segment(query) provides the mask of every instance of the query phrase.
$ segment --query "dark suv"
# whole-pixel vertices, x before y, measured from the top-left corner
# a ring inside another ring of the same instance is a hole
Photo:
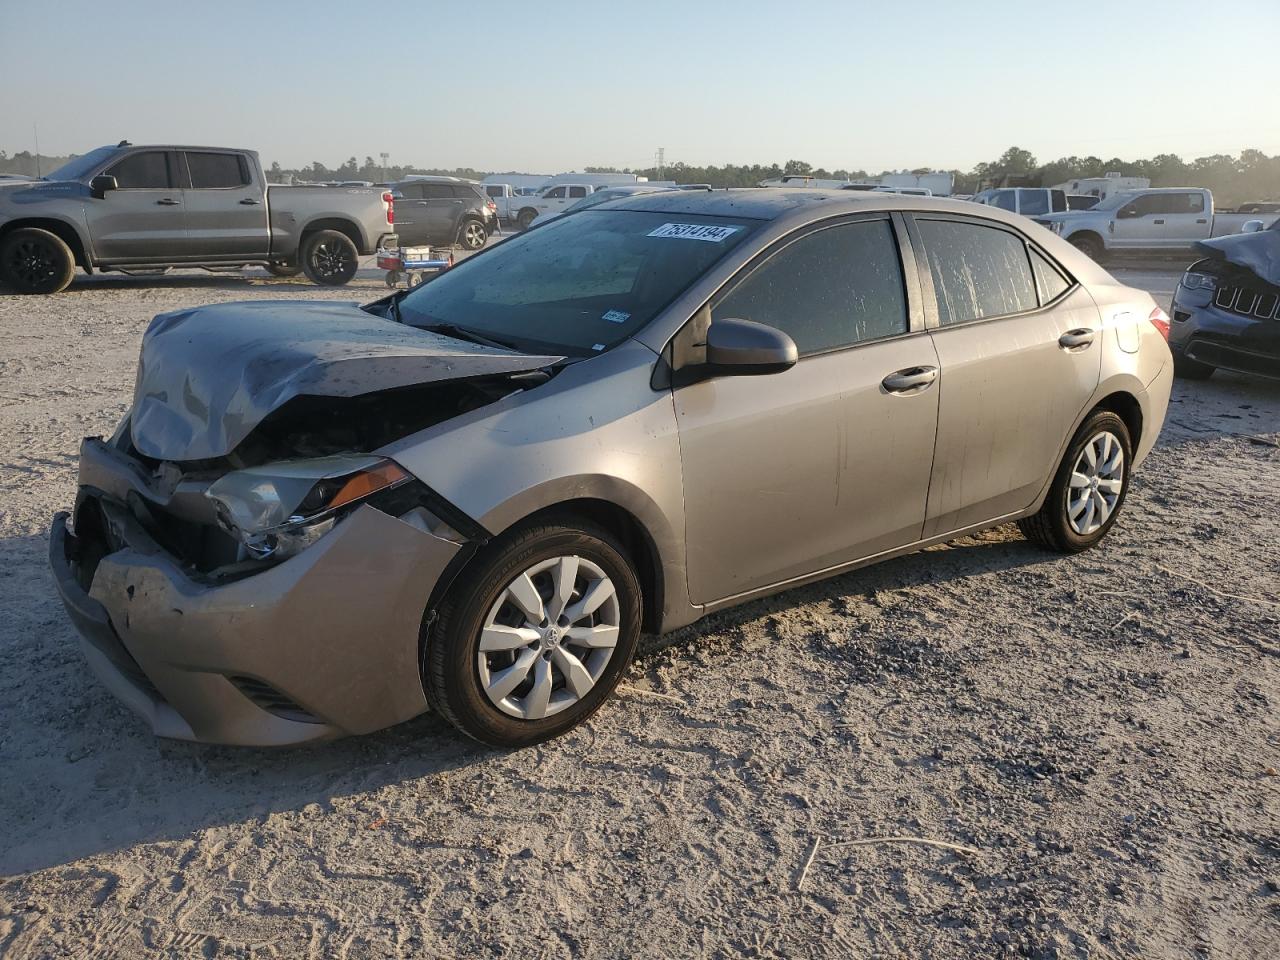
[[[418,177],[393,184],[395,230],[403,246],[458,244],[469,250],[477,250],[484,246],[488,236],[495,229],[497,218],[496,206],[474,182],[450,177]]]

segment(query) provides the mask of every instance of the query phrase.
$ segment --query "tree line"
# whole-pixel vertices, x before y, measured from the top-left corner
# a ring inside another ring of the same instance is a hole
[[[1257,149],[1246,149],[1237,154],[1216,154],[1185,161],[1176,154],[1159,154],[1152,158],[1134,159],[1069,156],[1041,164],[1031,152],[1014,145],[993,161],[980,163],[968,171],[922,168],[881,171],[873,175],[862,169],[825,169],[797,159],[781,164],[734,164],[703,166],[675,162],[660,168],[585,167],[587,173],[621,172],[682,183],[706,183],[716,187],[746,187],[794,173],[826,179],[871,179],[885,174],[947,172],[953,175],[955,193],[973,193],[985,186],[1002,184],[1012,178],[1020,183],[1048,186],[1078,178],[1103,176],[1107,171],[1149,178],[1154,186],[1197,186],[1211,189],[1219,206],[1228,207],[1247,201],[1280,199],[1280,155],[1270,156]],[[362,163],[354,156],[332,168],[318,160],[302,168],[284,168],[277,161],[269,165],[268,179],[274,182],[293,180],[319,181],[352,180],[388,183],[412,174],[448,175],[477,180],[499,171],[484,171],[466,167],[449,169],[400,164],[385,167],[368,155]],[[0,149],[0,173],[37,176],[37,168],[46,175],[70,157],[39,157],[25,150],[11,155]]]

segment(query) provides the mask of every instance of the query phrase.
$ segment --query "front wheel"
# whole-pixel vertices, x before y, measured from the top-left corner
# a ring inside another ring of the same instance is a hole
[[[1131,439],[1124,421],[1113,412],[1095,411],[1077,431],[1060,465],[1044,503],[1036,514],[1018,521],[1020,529],[1028,539],[1047,549],[1065,553],[1076,553],[1092,547],[1106,535],[1117,518],[1127,493],[1132,453]]]
[[[487,239],[487,232],[483,224],[477,220],[466,220],[461,226],[458,239],[461,245],[468,250],[478,250],[483,247]]]
[[[1081,252],[1096,262],[1101,262],[1105,252],[1103,245],[1098,239],[1088,235],[1083,235],[1069,238],[1069,242]]]
[[[66,243],[56,235],[40,228],[20,228],[6,235],[0,245],[0,279],[18,292],[24,294],[52,294],[64,290],[72,281],[75,269],[74,255]]]
[[[308,236],[303,244],[302,255],[303,268],[308,278],[318,285],[335,286],[345,285],[354,277],[358,267],[358,251],[351,239],[344,234],[333,230],[322,230]]]
[[[636,574],[622,547],[602,528],[567,520],[531,524],[493,542],[460,577],[441,604],[427,639],[424,684],[429,700],[455,727],[480,742],[507,749],[540,743],[572,729],[596,711],[618,683],[634,655],[640,628],[641,591]]]
[[[537,211],[530,209],[525,209],[520,212],[517,219],[518,226],[522,230],[528,230],[537,216]]]

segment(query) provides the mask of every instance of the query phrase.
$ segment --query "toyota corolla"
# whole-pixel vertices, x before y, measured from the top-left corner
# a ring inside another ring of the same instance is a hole
[[[420,287],[365,306],[270,301],[219,305],[157,316],[144,336],[132,408],[113,436],[83,442],[75,510],[55,518],[50,547],[56,582],[94,672],[162,736],[242,744],[286,744],[374,731],[434,708],[472,738],[516,747],[555,737],[593,714],[626,672],[641,631],[668,632],[719,609],[1011,520],[1043,548],[1070,553],[1097,545],[1118,519],[1133,472],[1152,448],[1166,412],[1172,375],[1167,318],[1146,293],[1128,288],[1044,228],[992,207],[890,194],[762,190],[655,193],[606,203],[494,245]]]

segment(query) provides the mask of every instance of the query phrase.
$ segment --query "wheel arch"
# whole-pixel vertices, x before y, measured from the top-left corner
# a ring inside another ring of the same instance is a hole
[[[1105,240],[1100,233],[1091,228],[1087,228],[1074,231],[1062,238],[1073,245],[1082,240],[1096,245],[1101,252],[1106,252],[1106,245]]]
[[[1117,390],[1102,398],[1089,409],[1082,420],[1100,410],[1106,410],[1115,413],[1124,422],[1129,433],[1132,450],[1137,450],[1141,439],[1144,425],[1143,411],[1137,397],[1127,390]]]
[[[68,221],[55,218],[39,217],[9,221],[0,226],[0,239],[18,229],[32,228],[45,230],[59,237],[70,248],[76,265],[88,273],[92,273],[90,247],[87,239],[81,233],[77,226]]]
[[[360,226],[353,221],[340,217],[321,217],[307,222],[299,233],[298,250],[295,256],[300,258],[302,247],[310,236],[317,232],[325,230],[334,230],[347,236],[356,246],[358,255],[368,248]]]

